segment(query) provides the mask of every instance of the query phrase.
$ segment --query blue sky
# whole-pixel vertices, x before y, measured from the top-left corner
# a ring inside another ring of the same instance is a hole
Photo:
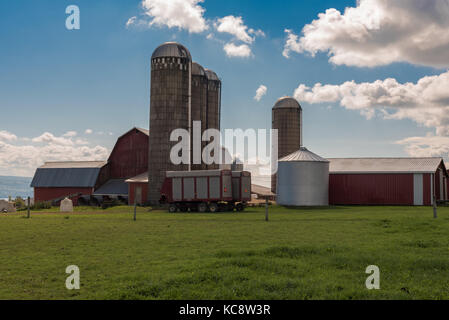
[[[279,1],[262,1],[238,0],[222,1],[209,0],[195,3],[204,9],[202,14],[210,29],[193,34],[184,28],[172,28],[162,25],[145,26],[137,24],[126,27],[127,21],[132,17],[148,23],[153,17],[144,15],[143,1],[95,0],[17,0],[0,2],[0,109],[2,116],[0,131],[11,136],[3,139],[3,152],[33,146],[42,149],[49,143],[59,143],[55,139],[64,135],[73,142],[71,147],[93,148],[97,146],[111,150],[117,137],[136,125],[147,129],[149,114],[150,58],[153,50],[164,41],[177,41],[189,48],[194,60],[217,72],[223,81],[222,106],[222,128],[271,128],[271,108],[279,97],[293,94],[300,83],[311,88],[317,83],[339,85],[347,81],[358,83],[370,83],[392,77],[400,84],[408,82],[415,83],[423,77],[437,76],[446,72],[449,64],[406,58],[390,62],[380,62],[374,66],[366,66],[331,63],[329,51],[321,50],[313,57],[308,47],[301,52],[290,52],[289,58],[282,56],[287,37],[286,29],[301,38],[302,29],[331,7],[343,13],[346,7],[357,7],[356,1]],[[439,124],[419,123],[415,116],[404,116],[402,120],[390,120],[377,114],[369,120],[357,110],[350,110],[341,106],[338,100],[317,103],[304,99],[301,103],[304,110],[304,144],[316,153],[326,157],[382,156],[423,155],[427,149],[430,155],[435,155],[435,143],[420,140],[416,145],[394,143],[408,138],[423,139],[430,136],[444,142],[446,134],[436,133]],[[218,19],[230,15],[242,18],[245,26],[262,31],[266,36],[258,36],[250,43],[251,57],[229,57],[223,49],[224,44],[232,42],[241,45],[232,34],[218,32],[214,26]],[[20,157],[0,163],[0,174],[28,175],[39,160],[53,159],[42,154],[38,160],[21,163]],[[81,29],[69,31],[65,28],[66,7],[72,4],[79,6],[81,14]],[[268,87],[267,94],[258,101],[253,99],[260,84]],[[45,139],[42,133],[50,133],[53,137]],[[91,129],[94,133],[86,134],[86,129]],[[86,157],[93,153],[85,150]]]

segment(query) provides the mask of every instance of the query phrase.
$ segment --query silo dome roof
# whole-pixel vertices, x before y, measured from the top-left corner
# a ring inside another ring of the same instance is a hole
[[[329,161],[315,154],[304,147],[302,147],[297,151],[279,160],[279,162],[329,162]]]
[[[206,75],[208,79],[208,80],[219,81],[220,81],[220,80],[215,72],[211,70],[207,69],[205,69]]]
[[[191,55],[188,49],[182,45],[178,43],[174,42],[166,42],[155,49],[154,53],[153,51],[152,59],[162,57],[172,57],[187,58],[192,61]]]
[[[205,69],[199,64],[195,62],[193,62],[192,65],[192,75],[196,75],[205,76],[206,74]]]
[[[297,100],[291,97],[283,97],[279,99],[278,99],[273,108],[297,108],[302,109],[300,105]]]

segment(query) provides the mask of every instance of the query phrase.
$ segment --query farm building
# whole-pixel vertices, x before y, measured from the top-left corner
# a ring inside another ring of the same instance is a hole
[[[118,138],[118,139],[108,160],[104,161],[47,162],[42,166],[38,168],[32,181],[31,186],[34,190],[34,197],[36,202],[53,201],[58,202],[67,197],[71,199],[76,206],[79,200],[88,198],[92,196],[98,199],[107,198],[121,198],[127,201],[128,195],[128,185],[124,180],[148,171],[148,160],[149,130],[134,128]]]
[[[345,159],[328,159],[330,163],[329,192],[329,203],[335,205],[433,205],[433,195],[438,200],[447,200],[447,187],[448,175],[442,158],[347,158]]]

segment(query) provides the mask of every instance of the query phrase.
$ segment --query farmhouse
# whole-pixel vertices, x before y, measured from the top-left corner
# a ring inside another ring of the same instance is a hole
[[[37,169],[31,184],[34,189],[34,197],[36,202],[52,201],[59,202],[66,197],[70,198],[76,206],[79,201],[88,201],[91,197],[99,199],[106,197],[127,201],[128,195],[128,186],[124,180],[148,171],[148,159],[149,131],[141,128],[134,128],[119,137],[107,161],[94,161],[48,162]]]
[[[438,200],[447,200],[447,190],[448,174],[442,158],[350,158],[340,159],[330,159],[329,180],[329,203],[335,205],[433,205],[433,196]]]

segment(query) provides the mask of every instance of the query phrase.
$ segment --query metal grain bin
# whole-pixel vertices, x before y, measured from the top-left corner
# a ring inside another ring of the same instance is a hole
[[[302,146],[298,151],[291,154],[279,160],[278,169],[277,192],[277,203],[281,205],[290,206],[327,206],[329,202],[329,161],[311,152]]]
[[[191,83],[192,61],[190,52],[183,45],[173,42],[168,42],[158,47],[154,52],[151,59],[151,95],[150,118],[149,159],[149,183],[148,200],[152,203],[158,203],[160,196],[160,190],[165,177],[165,171],[189,170],[189,165],[175,165],[170,162],[170,150],[177,142],[170,142],[170,135],[173,130],[180,128],[188,130],[190,125],[191,117]]]
[[[272,110],[272,129],[278,129],[278,155],[277,159],[272,159],[273,163],[282,158],[298,150],[302,145],[302,109],[297,100],[291,97],[281,97],[275,104]],[[273,193],[276,193],[276,175],[273,175],[271,181],[271,188]]]

